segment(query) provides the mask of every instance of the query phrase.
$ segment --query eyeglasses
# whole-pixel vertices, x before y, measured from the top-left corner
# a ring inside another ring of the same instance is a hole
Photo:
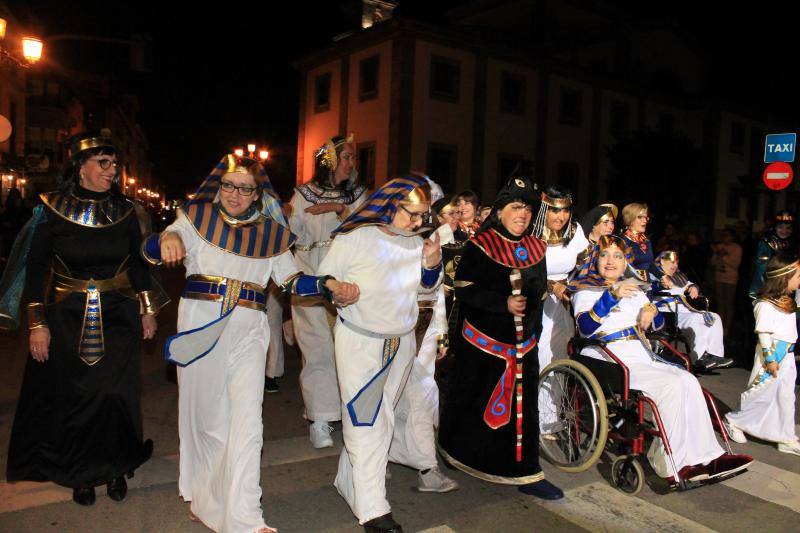
[[[649,221],[650,220],[650,216],[648,215],[639,215],[635,218]]]
[[[224,181],[220,181],[220,188],[224,191],[228,193],[232,193],[236,190],[242,196],[250,196],[255,190],[256,192],[257,187],[245,186],[236,186],[232,183]]]
[[[421,221],[427,216],[428,212],[426,211],[421,213],[413,212],[409,210],[404,206],[400,204],[400,208],[409,216],[410,221]]]
[[[113,166],[115,169],[119,167],[119,163],[113,159],[107,158],[89,158],[94,161],[99,165],[102,170],[106,170]]]

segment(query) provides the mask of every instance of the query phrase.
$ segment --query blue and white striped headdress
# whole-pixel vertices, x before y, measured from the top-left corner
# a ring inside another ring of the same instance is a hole
[[[402,177],[391,180],[370,195],[368,199],[345,220],[331,235],[348,233],[364,225],[390,225],[400,203],[418,204],[431,202],[431,195],[430,186],[425,178],[407,175]]]

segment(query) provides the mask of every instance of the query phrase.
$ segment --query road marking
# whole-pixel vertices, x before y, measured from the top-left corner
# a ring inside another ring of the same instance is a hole
[[[796,512],[800,507],[800,475],[756,461],[748,467],[748,471],[736,477],[721,483],[725,485],[761,499],[786,507]]]
[[[26,482],[9,483],[3,479],[0,483],[0,514],[55,503],[70,501],[72,497],[72,490],[52,483]],[[332,436],[334,440],[334,447],[314,449],[307,436],[295,437],[265,441],[261,467],[273,466],[301,462],[338,455],[343,447],[341,432],[336,432]],[[153,457],[136,471],[134,478],[128,480],[129,489],[138,489],[178,482],[178,455],[173,455]],[[98,497],[105,497],[104,487],[99,487],[96,492]]]
[[[558,502],[536,501],[539,505],[569,521],[589,531],[607,533],[636,531],[637,533],[670,531],[671,533],[692,532],[710,533],[715,531],[701,524],[641,499],[624,495],[604,482],[597,481],[565,492],[565,498]]]

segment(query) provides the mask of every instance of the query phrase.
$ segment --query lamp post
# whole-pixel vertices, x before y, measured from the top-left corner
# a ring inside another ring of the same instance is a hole
[[[259,159],[262,163],[267,160],[269,156],[269,152],[266,148],[262,147],[258,147],[256,143],[247,143],[247,148],[248,156],[252,159]],[[238,157],[243,157],[245,152],[243,148],[237,146],[234,150],[234,154]]]
[[[44,46],[42,40],[36,37],[28,35],[23,35],[20,39],[20,43],[22,59],[18,57],[18,52],[15,44],[7,44],[6,38],[9,27],[7,19],[0,17],[0,67],[9,65],[13,67],[28,68],[37,62],[42,58]]]

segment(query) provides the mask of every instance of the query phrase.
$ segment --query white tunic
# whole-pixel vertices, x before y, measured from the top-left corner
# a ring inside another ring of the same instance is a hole
[[[771,442],[792,442],[798,439],[795,428],[795,384],[797,373],[794,353],[787,354],[780,363],[777,377],[768,377],[760,383],[755,383],[765,364],[760,343],[756,347],[756,352],[748,388],[741,394],[741,406],[739,411],[725,415],[733,424],[750,435]],[[754,309],[755,317],[755,329],[760,338],[765,334],[771,336],[772,340],[780,340],[791,344],[795,342],[798,336],[795,313],[787,313],[764,301],[757,301]]]
[[[724,357],[723,327],[720,316],[716,313],[710,312],[714,322],[709,326],[705,324],[703,313],[691,310],[678,300],[673,303],[656,303],[660,311],[677,312],[677,326],[686,337],[690,344],[691,351],[689,355],[694,362],[706,353],[719,357]],[[688,283],[683,287],[673,287],[665,291],[673,295],[682,295],[692,283]]]
[[[723,454],[723,450],[717,442],[705,399],[698,381],[692,374],[678,367],[654,360],[649,351],[639,340],[625,340],[609,343],[608,348],[628,366],[630,373],[630,388],[641,391],[654,400],[660,414],[671,447],[676,468],[707,463]],[[622,299],[602,322],[598,330],[606,334],[634,326],[640,309],[649,301],[642,292],[632,297]],[[656,473],[662,477],[674,476],[674,471],[666,455],[660,439],[655,438],[647,455]],[[587,289],[579,291],[571,297],[575,315],[589,311],[604,291]],[[611,360],[603,352],[595,348],[585,348],[582,354],[600,359]]]
[[[296,339],[301,352],[303,365],[300,375],[300,382],[307,420],[323,422],[336,421],[341,419],[339,390],[337,385],[332,328],[336,315],[332,305],[317,298],[307,298],[295,296],[291,297],[293,325]],[[331,234],[340,224],[343,218],[362,203],[366,195],[362,195],[352,203],[341,217],[332,212],[314,215],[304,211],[313,204],[306,199],[296,190],[290,202],[292,213],[288,220],[291,229],[298,239],[293,251],[299,268],[306,274],[315,275],[320,264],[330,248]],[[309,250],[299,249],[315,243],[322,244]]]
[[[337,280],[355,283],[360,287],[360,299],[354,304],[338,310],[341,317],[357,327],[375,333],[400,337],[400,341],[383,388],[382,400],[372,425],[355,426],[346,407],[384,367],[383,352],[387,340],[363,335],[337,320],[335,330],[336,362],[344,416],[342,422],[345,447],[340,457],[335,486],[348,503],[361,524],[391,511],[386,496],[385,477],[389,451],[394,431],[394,407],[408,377],[416,347],[413,329],[418,317],[417,290],[421,280],[422,241],[420,237],[389,236],[376,226],[364,226],[337,237],[319,268],[319,275],[333,275]]]
[[[568,343],[575,333],[573,319],[568,309],[567,302],[559,301],[553,293],[548,293],[543,303],[542,330],[539,338],[538,347],[539,367],[541,371],[554,360],[565,357]],[[572,238],[566,245],[548,246],[546,252],[546,263],[548,280],[565,282],[569,274],[575,269],[577,256],[588,247],[589,241],[585,236],[580,224],[576,224],[576,229]],[[546,388],[541,388],[539,394],[540,429],[542,433],[549,433],[557,422],[552,416],[555,411],[552,399]]]
[[[262,405],[266,356],[269,340],[269,325],[266,313],[237,306],[216,345],[210,353],[186,367],[178,368],[180,460],[179,492],[185,501],[191,501],[192,512],[210,529],[226,533],[253,532],[265,526],[261,508],[260,457],[263,442]],[[273,258],[255,259],[237,256],[206,243],[180,211],[178,219],[165,230],[179,234],[188,252],[184,263],[187,275],[200,274],[225,277],[266,286],[271,277],[278,285],[298,271],[289,250]],[[181,298],[178,310],[178,333],[204,326],[220,316],[220,303]]]

